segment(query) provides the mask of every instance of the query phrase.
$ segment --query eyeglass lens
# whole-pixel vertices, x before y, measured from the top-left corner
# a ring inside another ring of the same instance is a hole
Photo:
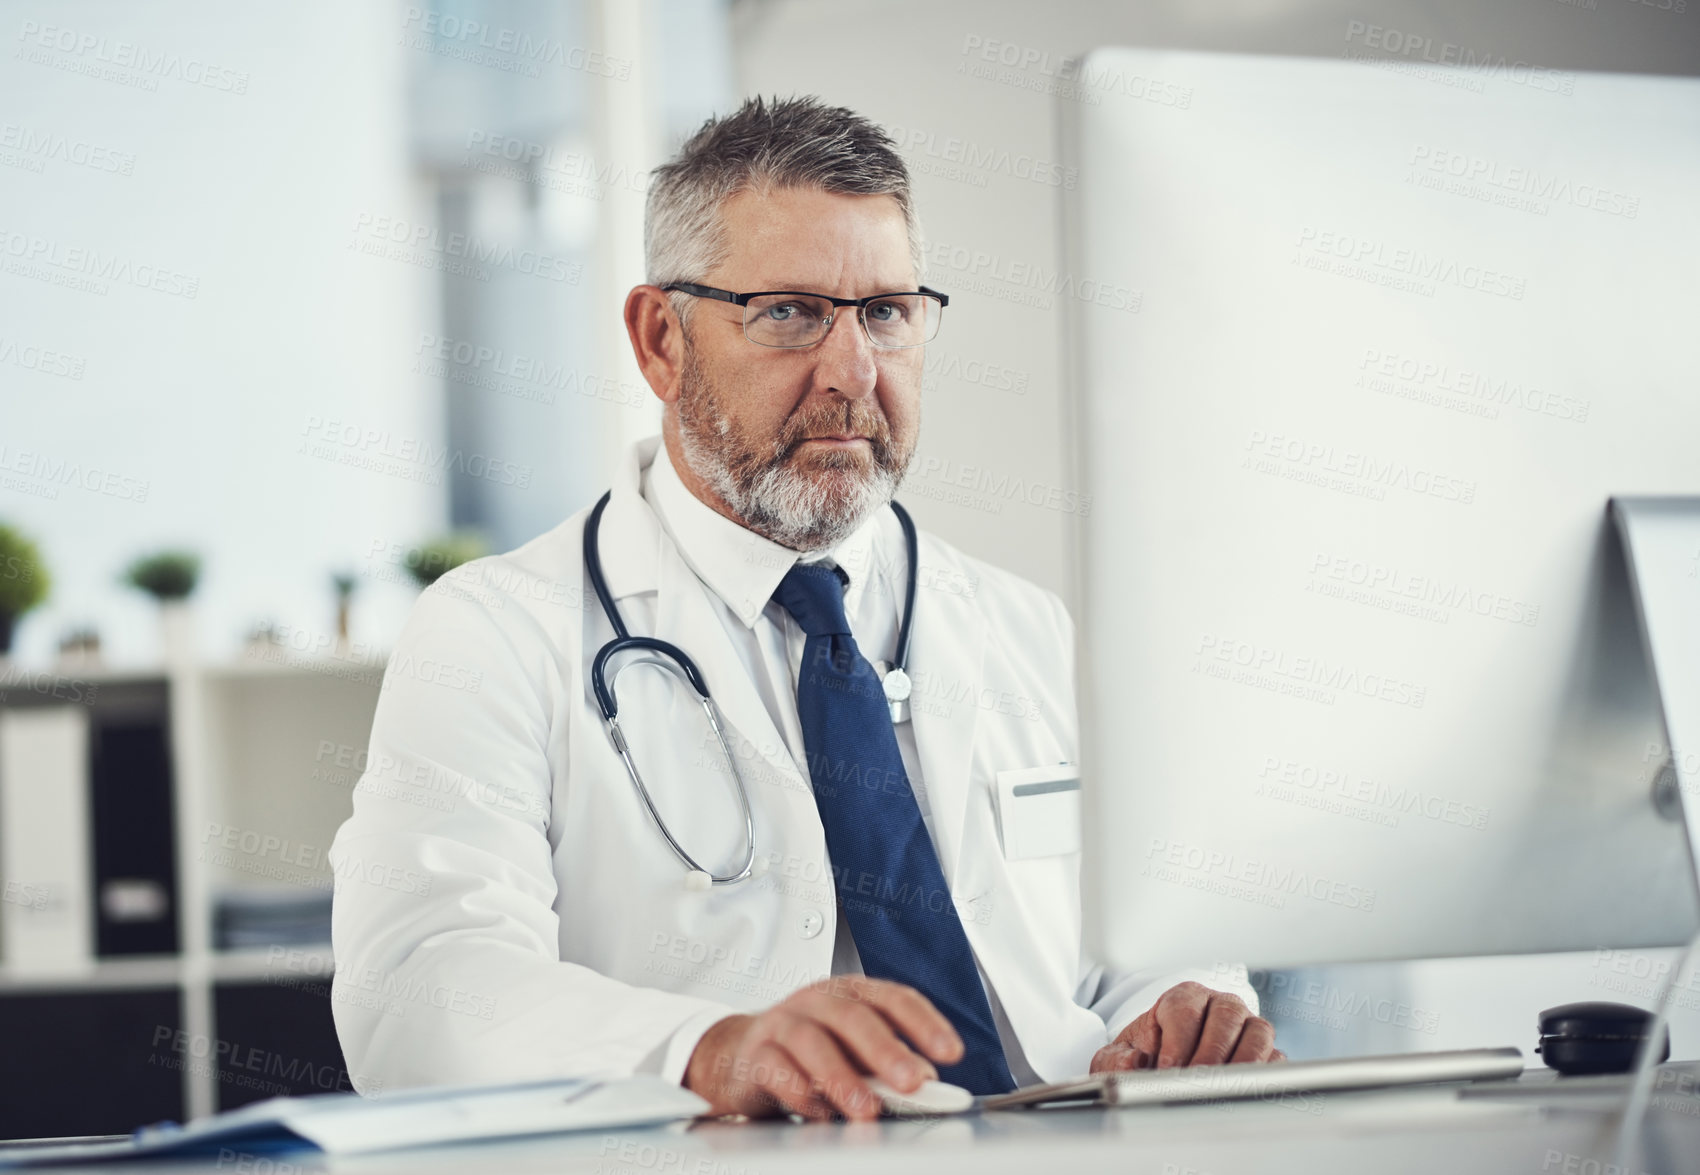
[[[827,321],[837,309],[826,299],[800,294],[775,294],[752,299],[745,308],[745,334],[753,342],[770,347],[803,347],[818,341],[827,331]],[[865,305],[862,317],[869,339],[877,346],[888,348],[913,347],[927,342],[937,334],[942,308],[936,298],[915,293],[881,298]]]

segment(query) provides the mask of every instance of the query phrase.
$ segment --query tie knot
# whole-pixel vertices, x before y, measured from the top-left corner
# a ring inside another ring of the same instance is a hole
[[[807,636],[848,635],[850,631],[843,602],[843,582],[837,569],[822,563],[797,563],[787,573],[772,596],[796,621]]]

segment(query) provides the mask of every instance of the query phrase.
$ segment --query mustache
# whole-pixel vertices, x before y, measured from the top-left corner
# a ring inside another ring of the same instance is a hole
[[[842,406],[827,404],[805,412],[800,410],[787,419],[774,446],[774,463],[784,462],[794,455],[803,443],[812,437],[841,433],[869,438],[872,457],[878,466],[885,467],[891,462],[893,437],[889,421],[877,405],[866,399],[844,401]]]

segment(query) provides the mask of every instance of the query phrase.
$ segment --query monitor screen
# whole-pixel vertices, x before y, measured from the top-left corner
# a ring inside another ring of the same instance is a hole
[[[1451,65],[1443,67],[1106,48],[1082,66],[1145,80],[1064,112],[1065,141],[1080,174],[1063,222],[1070,275],[1139,290],[1137,312],[1081,300],[1069,325],[1077,454],[1093,504],[1078,533],[1088,928],[1100,952],[1125,965],[1237,958],[1261,965],[1657,945],[1684,942],[1696,923],[1695,877],[1679,809],[1652,796],[1670,757],[1608,502],[1613,496],[1700,493],[1700,81]],[[1134,92],[1187,94],[1185,104],[1138,100]]]

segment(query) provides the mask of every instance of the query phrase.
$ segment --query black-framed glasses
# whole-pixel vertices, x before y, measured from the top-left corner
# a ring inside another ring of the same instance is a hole
[[[767,347],[796,348],[813,345],[827,334],[840,307],[856,307],[859,321],[872,344],[883,349],[899,349],[924,345],[936,336],[948,296],[924,286],[915,291],[877,295],[859,299],[847,299],[799,291],[770,291],[738,293],[691,283],[672,283],[659,287],[665,292],[675,291],[738,305],[744,309],[744,333],[751,342]]]

